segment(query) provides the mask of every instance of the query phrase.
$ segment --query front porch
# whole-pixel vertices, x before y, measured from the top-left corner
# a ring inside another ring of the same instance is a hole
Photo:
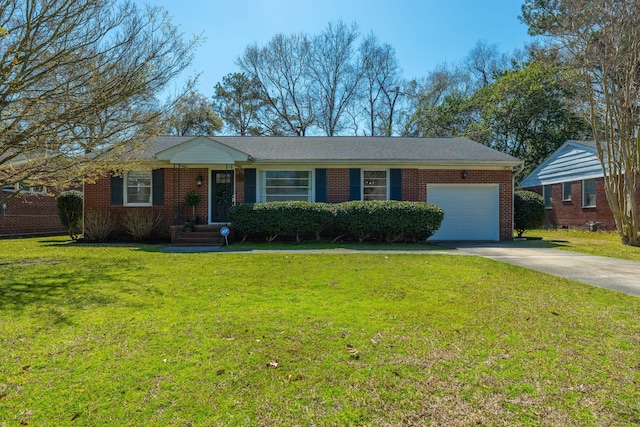
[[[224,227],[229,228],[230,232],[226,239],[231,240],[233,233],[233,229],[231,225],[225,224],[207,224],[203,225],[196,225],[193,227],[193,231],[187,231],[187,228],[183,225],[174,225],[170,227],[171,243],[172,245],[181,246],[223,246],[226,244],[225,237],[220,234],[220,230]]]

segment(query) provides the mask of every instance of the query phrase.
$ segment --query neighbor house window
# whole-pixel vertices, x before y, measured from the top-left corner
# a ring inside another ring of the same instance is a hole
[[[596,207],[596,184],[595,179],[589,179],[587,180],[583,180],[583,207]]]
[[[124,181],[125,186],[124,191],[125,194],[124,201],[126,205],[139,206],[150,206],[152,203],[151,197],[152,191],[152,176],[151,172],[127,172]]]
[[[552,207],[552,186],[550,185],[546,185],[544,186],[543,187],[543,194],[544,204],[545,208],[551,209]]]
[[[377,170],[369,171],[365,170],[363,173],[363,200],[388,200],[387,184],[388,180],[387,178],[387,170]]]
[[[12,186],[6,186],[2,190],[15,192],[16,191],[20,191],[23,193],[46,194],[46,187],[42,185],[31,185],[21,182],[20,182]]]
[[[570,182],[566,182],[562,184],[562,200],[565,201],[571,201],[571,184]]]
[[[306,171],[302,170],[296,171],[285,171],[281,170],[277,171],[261,171],[260,201],[311,201],[311,171]]]

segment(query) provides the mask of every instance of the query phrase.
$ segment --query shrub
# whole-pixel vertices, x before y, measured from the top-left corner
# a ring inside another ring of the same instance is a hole
[[[245,238],[254,234],[264,234],[269,242],[284,234],[294,234],[299,242],[301,234],[313,234],[318,240],[321,233],[337,225],[343,233],[353,235],[361,241],[371,239],[385,240],[391,242],[402,240],[418,241],[427,239],[439,228],[444,215],[443,211],[435,205],[420,202],[378,201],[356,201],[343,203],[338,205],[300,201],[272,202],[238,205],[231,207],[229,214],[235,230]]]
[[[61,192],[56,198],[56,203],[59,217],[62,224],[68,231],[71,238],[75,240],[77,238],[82,220],[83,202],[83,196],[82,192],[75,190]]]
[[[318,203],[303,201],[291,201],[287,202],[275,202],[260,204],[257,208],[258,210],[263,209],[273,212],[277,212],[274,216],[276,221],[282,222],[279,226],[271,228],[279,233],[285,233],[290,232],[296,234],[296,241],[300,241],[300,234],[313,234],[318,241],[320,239],[320,235],[323,231],[334,223],[335,215],[332,205],[324,203]]]
[[[162,219],[160,215],[154,215],[152,211],[147,209],[129,209],[121,218],[121,222],[127,232],[136,240],[145,240],[150,238],[152,232],[159,224]]]
[[[289,202],[290,211],[293,229],[296,233],[296,238],[298,242],[300,234],[313,234],[317,240],[320,240],[320,234],[335,223],[335,205],[324,203],[302,202]]]
[[[255,232],[256,226],[253,214],[253,204],[239,204],[230,207],[229,212],[229,221],[233,224],[234,232],[235,232],[242,236],[243,241],[250,235]]]
[[[111,212],[107,211],[98,210],[96,211],[87,211],[84,220],[84,237],[89,240],[101,242],[107,239],[109,235],[113,232],[116,226],[116,221],[111,217]]]
[[[352,201],[343,203],[337,206],[336,219],[337,225],[342,231],[353,235],[361,241],[373,239],[391,242],[402,240],[421,241],[425,240],[434,234],[440,226],[445,213],[437,205],[421,202],[386,201]]]
[[[534,192],[523,190],[516,190],[514,194],[514,227],[517,233],[518,237],[522,237],[525,231],[541,227],[544,223],[546,218],[546,212],[542,196]]]
[[[287,202],[268,202],[252,204],[238,205],[231,207],[229,212],[230,220],[233,224],[235,230],[245,238],[251,234],[263,233],[266,237],[267,241],[271,242],[281,235],[290,233],[295,234],[297,242],[302,234],[313,234],[318,241],[320,238],[320,234],[334,223],[334,205],[302,201],[289,201]]]

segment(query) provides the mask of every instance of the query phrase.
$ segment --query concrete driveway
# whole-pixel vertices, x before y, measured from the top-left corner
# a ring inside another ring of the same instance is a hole
[[[479,256],[519,266],[592,285],[625,293],[631,295],[640,296],[640,262],[590,255],[550,248],[543,248],[533,247],[524,242],[490,242],[486,243],[466,242],[455,242],[441,246],[454,248],[463,254]]]

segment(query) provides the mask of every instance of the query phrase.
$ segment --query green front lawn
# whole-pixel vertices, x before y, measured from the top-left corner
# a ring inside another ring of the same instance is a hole
[[[477,257],[428,254],[251,254],[247,253],[165,254],[153,246],[101,246],[69,244],[60,238],[0,240],[0,425],[132,425],[218,426],[230,425],[640,425],[640,366],[640,299]]]
[[[640,261],[640,247],[622,245],[618,234],[614,232],[592,232],[584,230],[567,229],[560,229],[556,230],[530,230],[525,233],[524,237],[534,236],[543,238],[543,242],[530,241],[529,243],[533,245],[540,245],[589,254],[631,260],[636,261]]]

